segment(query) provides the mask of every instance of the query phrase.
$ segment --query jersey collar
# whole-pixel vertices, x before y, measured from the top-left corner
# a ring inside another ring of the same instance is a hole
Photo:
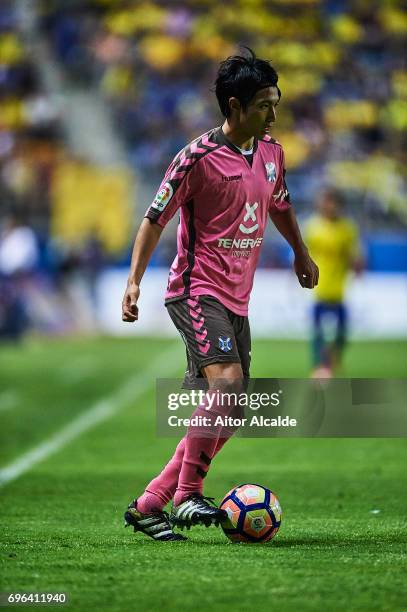
[[[242,156],[245,157],[241,150],[228,139],[223,132],[221,126],[216,128],[212,139],[220,145],[226,146],[233,151]],[[258,142],[257,138],[254,138],[252,155],[256,152],[258,146]]]

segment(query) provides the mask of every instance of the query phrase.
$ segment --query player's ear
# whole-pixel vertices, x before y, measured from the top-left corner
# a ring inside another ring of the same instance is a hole
[[[240,112],[241,106],[240,102],[239,101],[236,97],[232,97],[230,98],[229,99],[229,106],[231,110],[235,110],[239,112]]]

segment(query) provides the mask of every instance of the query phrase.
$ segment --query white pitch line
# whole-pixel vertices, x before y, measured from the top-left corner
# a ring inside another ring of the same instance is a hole
[[[150,388],[158,373],[160,377],[168,376],[174,372],[178,366],[179,362],[176,358],[180,350],[173,347],[165,352],[147,368],[141,372],[135,377],[131,377],[117,392],[105,399],[97,402],[87,410],[46,440],[23,455],[7,466],[0,470],[0,487],[16,479],[39,463],[58,451],[85,432],[93,428],[100,423],[110,418],[120,411],[125,405],[132,401],[136,401],[146,390]]]

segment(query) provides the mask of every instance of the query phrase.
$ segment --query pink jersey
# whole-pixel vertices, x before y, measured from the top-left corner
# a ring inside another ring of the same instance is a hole
[[[284,180],[284,156],[282,146],[268,136],[254,142],[252,164],[241,151],[226,138],[219,126],[208,132],[185,147],[175,158],[169,167],[153,202],[146,213],[146,217],[163,227],[180,208],[180,221],[177,234],[177,254],[171,267],[165,299],[166,303],[190,296],[209,295],[215,297],[226,307],[236,314],[246,316],[256,268],[269,214],[290,207],[289,197]]]

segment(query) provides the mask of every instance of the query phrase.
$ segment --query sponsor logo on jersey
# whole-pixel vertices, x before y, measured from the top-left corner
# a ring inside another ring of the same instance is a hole
[[[262,243],[264,237],[258,237],[254,239],[248,238],[239,239],[227,238],[218,238],[218,247],[230,248],[241,249],[246,249],[250,248],[259,247]]]
[[[232,342],[230,337],[224,336],[219,336],[218,341],[219,339],[219,348],[224,352],[228,352],[232,350]]]
[[[173,189],[172,185],[167,181],[162,188],[158,191],[152,204],[152,207],[155,208],[161,212],[165,209],[166,206],[169,202],[173,194]]]
[[[266,164],[265,162],[265,166],[267,177],[267,181],[270,182],[275,182],[276,178],[276,168],[274,163],[272,162],[267,162]]]
[[[231,249],[230,255],[235,258],[246,258],[250,257],[253,248],[261,246],[263,240],[262,236],[254,238],[218,238],[218,247],[222,247],[227,249]],[[253,203],[255,204],[246,203],[245,206],[246,211],[244,215],[243,222],[239,226],[239,230],[244,234],[251,234],[259,228],[257,221],[255,212],[258,207],[258,202]],[[248,225],[248,223],[252,223],[252,225]]]
[[[243,221],[239,226],[240,231],[245,234],[250,234],[256,231],[259,226],[256,222],[256,216],[255,212],[258,206],[258,202],[255,202],[252,206],[249,202],[245,204],[246,212],[244,216]],[[243,224],[249,221],[253,221],[255,225],[247,226]]]

